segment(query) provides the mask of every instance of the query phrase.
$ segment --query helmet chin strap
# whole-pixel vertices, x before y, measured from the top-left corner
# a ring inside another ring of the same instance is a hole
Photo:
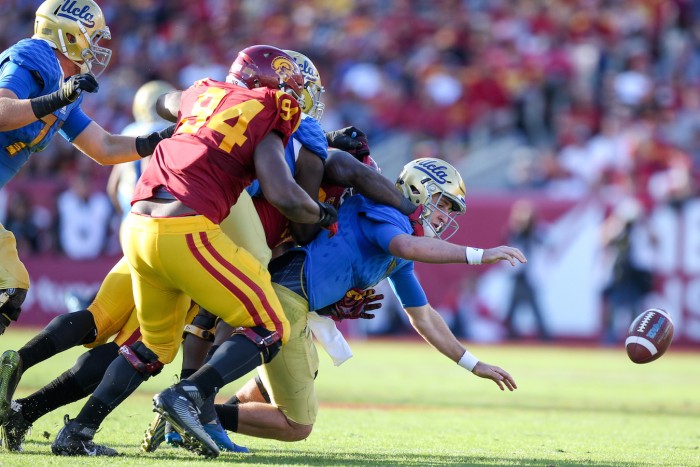
[[[232,84],[248,89],[247,85],[233,76],[232,75],[228,75],[226,79],[226,83]]]

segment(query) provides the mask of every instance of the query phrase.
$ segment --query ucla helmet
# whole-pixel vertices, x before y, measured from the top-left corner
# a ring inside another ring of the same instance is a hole
[[[319,73],[312,61],[307,56],[292,50],[285,50],[286,53],[293,58],[295,62],[299,67],[304,78],[304,106],[301,110],[306,114],[317,120],[321,119],[325,105],[321,100],[322,94],[325,91],[322,85]]]
[[[142,85],[137,91],[134,97],[132,110],[134,117],[137,122],[151,122],[166,121],[157,114],[156,107],[157,98],[162,95],[176,90],[173,86],[166,82],[161,80],[153,80]]]
[[[111,36],[100,7],[93,0],[46,0],[39,7],[36,12],[33,38],[42,39],[48,42],[67,58],[80,67],[81,73],[91,73],[96,77],[100,75],[108,65],[112,53],[110,49],[99,46],[100,39],[110,40]]]
[[[415,206],[424,205],[422,216],[426,235],[447,239],[456,233],[458,226],[455,217],[462,214],[466,211],[465,197],[466,193],[464,182],[458,171],[450,164],[440,159],[434,158],[421,158],[412,161],[405,165],[396,182],[397,187]],[[446,222],[437,227],[430,224],[430,219],[434,211],[439,211],[450,219]],[[451,204],[451,212],[442,211],[438,206],[443,198],[447,198]],[[440,195],[433,200],[434,194]]]
[[[302,108],[305,108],[304,95],[304,78],[299,67],[291,57],[281,49],[267,45],[256,45],[244,49],[240,51],[231,66],[226,81],[240,85],[250,89],[265,87],[272,89],[280,89],[294,97]]]

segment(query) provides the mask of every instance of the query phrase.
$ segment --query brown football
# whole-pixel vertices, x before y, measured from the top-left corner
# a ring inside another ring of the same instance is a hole
[[[652,308],[645,311],[638,316],[630,325],[625,343],[627,353],[631,361],[640,364],[647,363],[656,360],[664,354],[670,345],[674,334],[674,326],[669,313],[664,310],[656,308]]]

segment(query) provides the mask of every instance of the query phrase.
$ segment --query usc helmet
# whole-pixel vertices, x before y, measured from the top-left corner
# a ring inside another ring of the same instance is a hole
[[[292,50],[284,50],[287,54],[291,56],[300,69],[304,79],[304,106],[301,110],[306,114],[317,120],[321,119],[325,106],[321,101],[322,94],[325,90],[322,85],[320,76],[317,69],[311,60],[307,56]]]
[[[292,57],[279,48],[267,45],[256,45],[244,49],[240,51],[231,66],[226,81],[230,83],[241,85],[249,89],[264,87],[272,89],[280,89],[294,97],[302,108],[305,108],[304,95],[304,78],[299,67]]]
[[[46,40],[66,57],[80,67],[81,73],[91,73],[97,78],[104,70],[110,61],[112,50],[97,45],[101,39],[111,40],[111,35],[99,6],[92,0],[46,0],[39,7],[36,12],[33,38]]]
[[[405,165],[396,182],[397,187],[415,206],[424,205],[422,214],[424,229],[427,235],[432,236],[446,240],[456,233],[458,226],[455,217],[462,214],[467,210],[465,200],[466,192],[464,183],[460,174],[452,165],[440,159],[434,158],[419,158]],[[439,211],[448,217],[450,221],[436,228],[429,222],[434,211]],[[442,210],[437,206],[444,197],[451,201],[452,209],[449,213]],[[433,194],[441,195],[433,202]]]
[[[143,84],[137,91],[134,97],[132,110],[134,117],[137,122],[151,122],[166,121],[157,114],[156,107],[157,98],[162,95],[176,90],[175,88],[167,82],[159,80],[154,80]]]

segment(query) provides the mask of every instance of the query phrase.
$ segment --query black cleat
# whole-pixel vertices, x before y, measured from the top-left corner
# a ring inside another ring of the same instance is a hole
[[[65,425],[59,432],[51,446],[52,451],[55,455],[78,456],[117,456],[118,452],[111,448],[104,446],[94,444],[93,439],[97,428],[92,428],[78,423],[74,420],[70,420],[67,414],[64,418]]]
[[[193,446],[195,452],[206,457],[217,457],[220,452],[218,447],[206,431],[199,419],[199,410],[192,399],[192,395],[197,396],[198,391],[196,387],[181,382],[154,396],[153,401],[155,411],[163,415],[167,421],[171,423],[174,429],[182,435],[183,442]]]
[[[2,438],[2,445],[5,450],[19,452],[23,451],[22,444],[26,435],[31,430],[32,424],[25,419],[21,411],[21,404],[15,401],[12,401],[10,413],[7,420],[0,428],[0,435]]]
[[[11,350],[6,350],[0,358],[0,425],[4,423],[10,415],[11,411],[11,404],[13,397],[15,391],[22,374],[21,363],[21,359],[17,351]]]

